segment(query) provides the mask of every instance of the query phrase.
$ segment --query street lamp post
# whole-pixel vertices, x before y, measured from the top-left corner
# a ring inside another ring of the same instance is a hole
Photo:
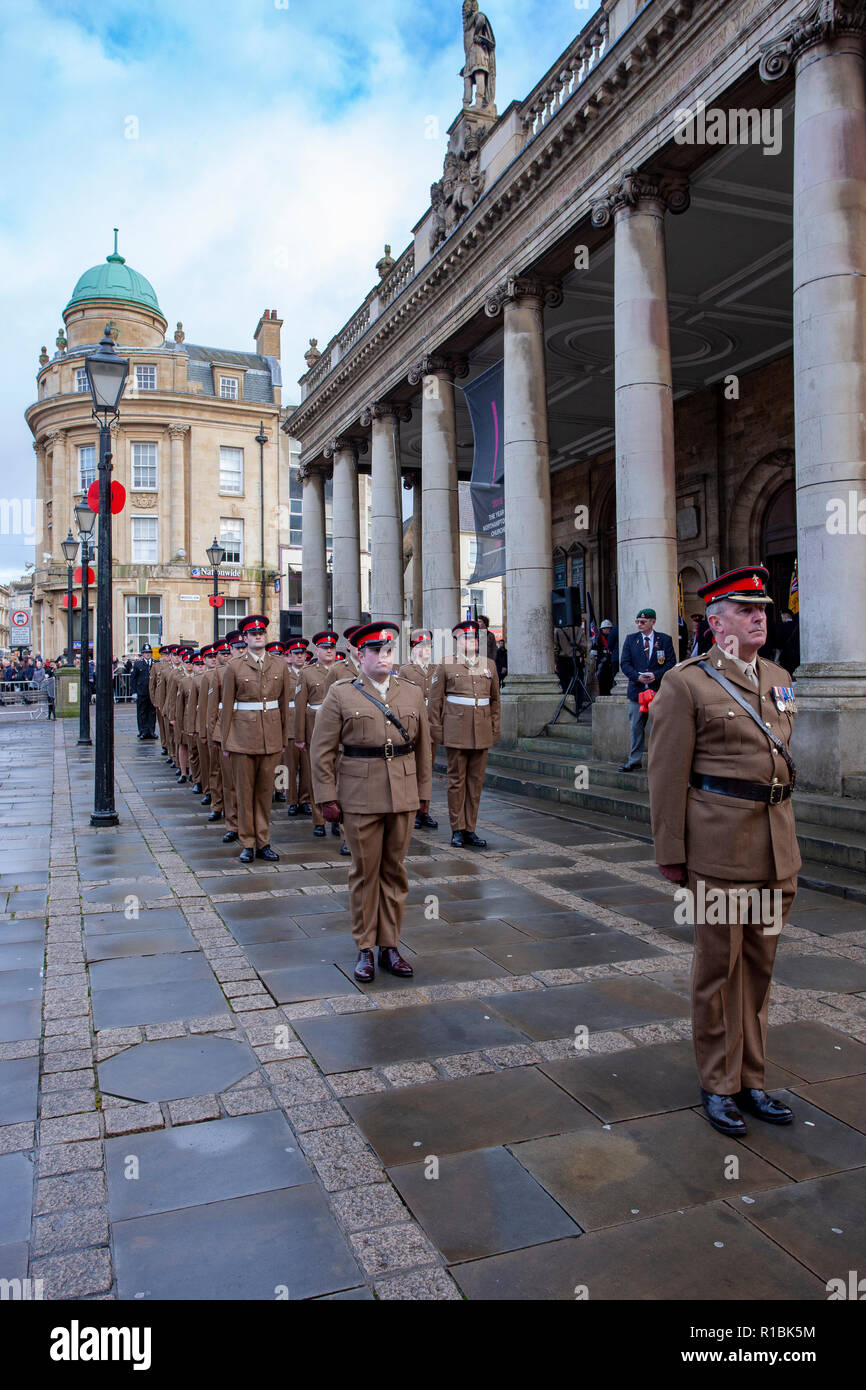
[[[78,551],[78,543],[74,538],[70,529],[66,540],[61,543],[61,548],[67,563],[67,656],[69,665],[74,665],[73,638],[73,567]]]
[[[93,403],[92,415],[99,422],[99,529],[98,534],[96,666],[96,725],[94,807],[90,822],[93,826],[113,826],[119,823],[114,801],[114,713],[112,691],[112,666],[113,644],[112,624],[111,449],[110,425],[116,421],[130,362],[119,357],[107,326],[96,352],[85,358],[85,369]]]
[[[80,675],[80,688],[83,696],[80,701],[78,745],[88,746],[92,744],[90,727],[89,672],[89,567],[92,556],[91,543],[96,517],[85,497],[83,496],[75,508],[76,523],[81,541],[82,597]],[[85,699],[84,691],[88,692]]]
[[[215,600],[219,598],[219,568],[225,557],[225,550],[215,537],[211,546],[206,552],[213,571],[213,596]],[[215,644],[219,639],[219,605],[214,601],[213,608],[213,640]]]
[[[259,444],[260,458],[260,542],[261,564],[261,600],[260,611],[264,616],[266,613],[266,586],[265,563],[265,525],[264,521],[265,511],[264,484],[264,446],[268,441],[268,437],[264,433],[263,421],[260,421],[260,430],[255,440]]]

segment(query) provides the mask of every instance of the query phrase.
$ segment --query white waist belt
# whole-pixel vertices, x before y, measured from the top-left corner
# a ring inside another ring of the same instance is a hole
[[[321,704],[308,704],[307,708],[313,710],[317,710],[321,708]]]
[[[295,706],[295,702],[290,700],[289,704],[289,708],[294,708]]]
[[[260,711],[275,709],[279,707],[279,701],[267,701],[245,702],[234,702],[234,709],[237,711]]]
[[[447,695],[446,700],[452,703],[467,706],[485,706],[490,704],[489,697],[467,697],[451,695]]]

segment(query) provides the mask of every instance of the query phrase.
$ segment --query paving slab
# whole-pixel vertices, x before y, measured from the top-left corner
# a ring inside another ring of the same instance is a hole
[[[818,1107],[824,1112],[837,1118],[862,1133],[866,1133],[866,1076],[859,1075],[808,1085],[797,1085],[796,1094],[804,1100]]]
[[[816,1082],[866,1072],[866,1045],[848,1037],[838,1030],[813,1021],[804,1020],[768,1028],[767,1055],[781,1067],[808,1082]]]
[[[633,906],[645,904],[670,904],[673,910],[672,896],[653,887],[627,883],[621,880],[617,886],[605,887],[589,887],[583,890],[573,889],[587,899],[617,911]]]
[[[0,1279],[24,1279],[27,1275],[29,1252],[29,1246],[26,1240],[13,1244],[0,1244]]]
[[[0,1005],[30,1002],[34,1000],[41,1000],[42,988],[41,970],[37,967],[0,970]]]
[[[827,1299],[824,1284],[720,1202],[700,1207],[457,1266],[450,1271],[467,1298],[500,1301],[535,1301],[588,1299],[592,1302],[629,1300],[714,1302],[732,1300],[753,1302]]]
[[[780,950],[776,958],[774,969],[774,978],[777,982],[793,988],[850,993],[866,991],[866,966],[842,957],[815,954],[803,955],[789,955]]]
[[[757,1192],[744,1213],[747,1220],[815,1274],[823,1283],[832,1278],[847,1279],[848,1271],[854,1269],[862,1278],[864,1241],[866,1226],[866,1185],[862,1168],[785,1186],[774,1191]]]
[[[108,1028],[167,1022],[190,1017],[202,1017],[226,1012],[227,1006],[225,996],[212,979],[201,979],[178,984],[162,981],[155,987],[153,983],[126,988],[113,986],[102,989],[93,988],[91,997],[94,1026],[97,1030]]]
[[[26,942],[44,941],[46,929],[44,916],[39,918],[17,918],[13,920],[0,923],[0,942],[7,944]]]
[[[44,955],[44,946],[41,940],[29,942],[6,942],[4,937],[0,934],[0,974],[9,970],[27,969],[34,967],[38,968],[42,966]]]
[[[212,970],[201,950],[193,949],[185,952],[144,955],[137,954],[97,961],[90,966],[91,985],[94,993],[117,988],[134,988],[142,985],[179,984],[195,981],[214,979]]]
[[[493,961],[488,956],[468,947],[429,953],[418,959],[407,950],[403,954],[416,971],[414,977],[398,977],[378,967],[373,981],[360,987],[363,993],[372,995],[444,983],[464,982],[508,977],[509,971]],[[357,954],[339,961],[340,969],[350,978]]]
[[[583,913],[568,909],[549,912],[530,913],[526,914],[503,909],[502,918],[533,939],[547,939],[559,937],[571,937],[597,932],[606,928],[598,919]]]
[[[836,898],[819,907],[800,907],[799,895],[789,915],[789,923],[820,935],[832,936],[852,932],[860,932],[866,930],[866,907],[861,903],[849,905]]]
[[[158,955],[196,952],[198,948],[195,939],[187,927],[163,930],[151,928],[124,932],[116,931],[102,935],[90,934],[86,936],[86,952],[88,963],[124,958],[140,958]]]
[[[104,1094],[139,1101],[166,1101],[221,1092],[258,1068],[256,1058],[248,1044],[229,1039],[196,1034],[175,1039],[165,1039],[133,1045],[98,1066],[100,1089]]]
[[[351,979],[351,965],[345,972],[336,964],[330,963],[302,966],[295,968],[260,970],[262,982],[278,1004],[293,1003],[345,994],[360,993]],[[356,952],[352,960],[356,959]]]
[[[0,1155],[0,1246],[18,1243],[30,1239],[30,1230],[34,1176],[34,1165],[24,1152]]]
[[[310,1182],[312,1177],[291,1130],[280,1112],[272,1111],[119,1137],[105,1142],[109,1211],[111,1221],[194,1206]],[[128,1180],[130,1155],[138,1161],[138,1179]]]
[[[39,1066],[39,1057],[23,1059],[16,1059],[0,1062],[0,1125],[5,1125],[36,1120]]]
[[[573,1034],[576,1027],[585,1026],[591,1031],[604,1031],[689,1016],[687,1001],[670,991],[640,976],[624,976],[495,997],[488,1006],[496,1015],[536,1040],[559,1038]]]
[[[309,1299],[354,1285],[363,1277],[319,1189],[308,1182],[301,1186],[265,1192],[114,1223],[113,1234],[117,1264],[118,1296],[126,1300],[240,1300]]]
[[[511,948],[527,943],[527,935],[498,918],[462,923],[448,923],[433,920],[404,930],[401,935],[401,950],[407,948],[416,954],[423,956],[466,947],[473,947],[488,954],[487,947]]]
[[[746,1116],[748,1133],[741,1142],[744,1146],[773,1164],[789,1176],[800,1181],[851,1168],[866,1168],[866,1134],[812,1104],[807,1095],[783,1090],[778,1093],[780,1099],[794,1110],[795,1121],[789,1126],[772,1126]],[[863,1100],[863,1078],[847,1078],[841,1082],[821,1083],[816,1087],[805,1087],[807,1093],[829,1085],[856,1088],[860,1095],[860,1107],[866,1117],[866,1105]],[[862,1175],[866,1184],[866,1171]]]
[[[596,964],[663,956],[665,952],[623,932],[600,930],[593,934],[535,942],[529,942],[507,948],[501,946],[481,947],[485,954],[515,974],[524,974],[536,971],[565,968],[578,968]]]
[[[321,940],[296,939],[289,941],[247,945],[246,956],[252,966],[259,972],[285,969],[295,969],[306,966],[326,964],[333,964],[341,959],[356,960],[357,952],[351,932],[331,935]]]
[[[133,918],[127,917],[124,911],[85,914],[84,921],[85,933],[100,936],[117,932],[122,933],[136,932],[147,933],[151,931],[188,930],[185,918],[180,909],[167,906],[149,909],[139,908],[138,916]]]
[[[535,851],[527,851],[509,854],[505,862],[509,869],[518,869],[528,871],[544,869],[565,869],[574,863],[570,856],[553,854]]]
[[[0,1011],[0,1042],[6,1042],[40,1038],[42,1024],[41,1005],[38,1000],[25,1003],[4,1003]]]
[[[600,1126],[595,1118],[535,1068],[520,1068],[355,1097],[343,1103],[387,1166],[415,1162],[421,1156],[456,1153],[516,1142],[520,1139]]]

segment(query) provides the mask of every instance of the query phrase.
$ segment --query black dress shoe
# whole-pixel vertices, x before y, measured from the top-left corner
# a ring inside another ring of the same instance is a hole
[[[285,791],[279,790],[274,792],[273,797],[273,802],[285,803],[287,799]]]
[[[344,856],[351,856],[351,852],[345,840],[343,840],[340,847],[340,854]]]
[[[326,833],[326,829],[324,825],[319,826],[314,826],[313,831],[314,836],[319,837],[324,837]]]
[[[168,756],[168,751],[166,747],[162,747],[161,751],[162,755],[167,756]]]
[[[255,857],[255,851],[250,847],[244,847],[239,856],[239,861],[245,864],[249,864],[253,862]]]
[[[789,1107],[760,1088],[743,1088],[734,1098],[738,1106],[756,1117],[772,1124],[785,1125],[792,1123],[795,1114]]]
[[[179,774],[176,779],[177,785],[185,784],[188,780],[186,774]]]
[[[737,1107],[735,1096],[709,1093],[701,1088],[701,1098],[703,1110],[711,1125],[719,1132],[729,1137],[741,1137],[747,1133],[747,1127]]]
[[[368,982],[373,980],[375,974],[373,950],[360,950],[354,971],[355,978],[361,982]]]
[[[487,846],[487,841],[479,836],[473,831],[464,831],[463,836],[465,845],[478,849],[485,849]]]
[[[201,794],[203,791],[203,785],[199,782],[197,782],[193,785],[192,790],[194,794]]]
[[[256,850],[255,854],[256,858],[262,859],[271,862],[278,861],[280,857],[278,853],[271,848],[270,844]]]
[[[461,848],[465,847],[464,833],[461,829],[453,832],[450,843],[454,847]]]
[[[621,771],[628,772],[640,770],[641,764],[623,764],[625,765],[620,765],[619,770]]]
[[[222,836],[222,842],[227,844],[230,843],[237,842],[239,838],[238,832],[229,830]]]
[[[419,829],[421,828],[434,829],[438,828],[438,822],[426,812],[416,814],[414,828]]]
[[[340,826],[338,822],[331,822],[331,832],[332,836],[336,837],[341,838],[341,831]]]
[[[297,817],[299,813],[299,808],[296,802],[288,805],[287,810],[287,816],[291,818]]]
[[[396,948],[385,948],[379,950],[378,965],[396,976],[407,977],[414,975],[413,968],[400,954]]]
[[[207,819],[209,823],[217,822],[222,820],[224,813],[221,811],[213,810]]]
[[[212,798],[210,793],[206,793],[201,799],[201,804],[204,806],[210,806],[212,802]]]
[[[312,816],[313,812],[312,807],[309,803],[302,803],[300,809],[301,813],[305,816]]]

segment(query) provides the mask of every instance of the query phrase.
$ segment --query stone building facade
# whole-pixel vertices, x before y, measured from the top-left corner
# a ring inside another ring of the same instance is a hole
[[[796,748],[801,784],[837,793],[866,766],[866,101],[864,86],[866,7],[861,0],[602,0],[602,6],[528,96],[503,110],[466,103],[451,126],[445,169],[407,247],[301,380],[302,401],[283,427],[300,441],[302,473],[310,480],[333,469],[334,509],[349,516],[358,473],[372,475],[374,617],[399,617],[404,608],[399,543],[401,474],[417,487],[424,623],[447,631],[460,611],[456,487],[472,470],[472,434],[461,390],[498,360],[504,363],[505,620],[510,672],[502,714],[506,739],[539,729],[555,707],[550,589],[564,577],[592,595],[596,617],[610,616],[626,635],[641,604],[655,606],[660,630],[676,634],[678,581],[689,599],[713,570],[765,560],[778,608],[786,602],[797,559],[801,650]],[[593,709],[594,752],[618,760],[626,744],[626,703],[620,685]],[[353,545],[334,553],[335,604],[357,584]]]

